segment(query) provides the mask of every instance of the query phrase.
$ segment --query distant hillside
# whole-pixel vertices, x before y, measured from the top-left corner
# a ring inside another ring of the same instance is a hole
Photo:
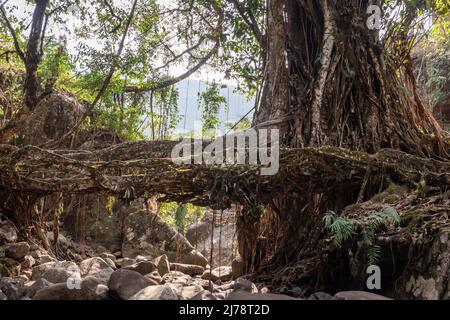
[[[199,94],[207,89],[208,84],[205,82],[197,80],[184,80],[177,85],[179,92],[179,106],[180,114],[182,117],[177,127],[178,130],[194,130],[195,121],[200,121],[201,117],[201,110],[199,110],[197,101]],[[235,86],[225,86],[221,90],[221,95],[228,101],[228,112],[225,112],[225,108],[222,108],[220,112],[220,122],[224,125],[228,122],[235,123],[240,119],[250,110],[254,107],[254,99],[249,100],[248,102],[247,97],[235,91]],[[250,113],[250,118],[253,116]]]

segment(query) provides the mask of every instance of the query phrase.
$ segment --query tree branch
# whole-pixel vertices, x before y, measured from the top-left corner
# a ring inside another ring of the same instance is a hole
[[[17,53],[20,58],[24,63],[26,62],[25,57],[25,55],[20,46],[15,30],[11,24],[7,16],[2,3],[2,6],[0,6],[0,11],[7,27],[13,39],[14,46]]]

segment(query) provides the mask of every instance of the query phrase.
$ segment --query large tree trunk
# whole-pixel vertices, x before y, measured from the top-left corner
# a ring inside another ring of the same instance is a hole
[[[447,150],[441,138],[441,129],[431,114],[420,101],[407,58],[401,69],[394,66],[379,45],[377,31],[371,31],[366,27],[368,1],[350,0],[335,1],[329,0],[312,1],[306,0],[268,0],[268,36],[267,65],[265,69],[262,100],[254,118],[254,127],[275,127],[281,129],[281,145],[302,148],[329,145],[371,153],[375,153],[384,148],[393,148],[423,157],[446,157]],[[264,216],[251,219],[241,217],[240,224],[241,255],[246,259],[247,270],[261,270],[269,268],[272,278],[274,269],[292,265],[296,268],[297,279],[310,276],[317,284],[321,281],[318,271],[323,265],[319,244],[324,237],[322,230],[322,218],[328,209],[340,213],[347,205],[365,200],[387,187],[368,164],[366,181],[357,189],[338,181],[330,182],[324,172],[322,185],[315,184],[299,193],[287,184],[266,208]],[[264,261],[253,258],[264,255]],[[249,235],[249,228],[255,231]]]
[[[276,124],[283,132],[282,142],[287,146],[296,147],[331,145],[374,153],[381,148],[389,147],[424,156],[441,155],[443,150],[439,138],[439,126],[415,94],[414,88],[406,85],[398,73],[411,77],[400,70],[394,70],[378,44],[377,32],[369,30],[366,26],[368,1],[351,0],[335,1],[278,0],[269,2],[268,15],[268,58],[261,106],[256,113],[254,123],[260,127]]]

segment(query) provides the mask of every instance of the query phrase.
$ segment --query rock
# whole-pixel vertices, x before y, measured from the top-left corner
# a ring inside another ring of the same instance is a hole
[[[39,145],[48,141],[54,140],[68,132],[77,122],[80,116],[85,111],[85,106],[78,102],[76,98],[65,92],[60,91],[44,96],[35,106],[31,114],[26,120],[23,128],[27,130],[19,130],[23,137],[25,145]]]
[[[34,295],[33,300],[102,300],[107,299],[104,294],[104,290],[97,290],[98,286],[103,284],[98,282],[98,278],[90,277],[90,276],[83,279],[80,284],[80,289],[70,289],[66,283],[61,283],[57,284],[44,288],[40,290]]]
[[[99,255],[99,256],[105,260],[106,262],[106,259],[109,259],[113,261],[116,261],[117,257],[114,255],[110,253],[106,252],[103,253]]]
[[[135,264],[137,262],[133,259],[127,258],[120,258],[122,259],[117,259],[115,262],[116,266],[119,268],[127,267],[127,266]]]
[[[27,275],[23,274],[20,274],[20,275],[13,278],[21,280],[25,282],[30,281],[30,279]]]
[[[30,255],[26,255],[21,263],[21,267],[24,269],[32,268],[35,264],[36,262],[34,258]]]
[[[106,261],[99,257],[95,257],[84,260],[80,263],[80,269],[82,278],[83,277],[91,276],[99,280],[103,284],[107,283],[111,275],[114,271],[109,265]]]
[[[125,269],[130,270],[138,272],[143,275],[146,275],[156,270],[157,270],[156,264],[150,261],[141,261],[143,262],[136,263],[132,265],[124,267],[122,268]]]
[[[139,255],[135,257],[136,262],[148,261],[152,261],[153,260],[152,256],[146,255],[147,256]]]
[[[154,281],[158,284],[161,284],[163,281],[162,277],[159,275],[158,271],[154,271],[151,273],[144,276]]]
[[[169,260],[177,263],[190,264],[197,265],[201,266],[205,268],[207,266],[208,262],[208,261],[201,253],[196,250],[192,250],[189,252],[187,252],[183,254],[179,257],[178,258],[176,253],[170,252],[167,253]]]
[[[233,279],[236,279],[244,275],[245,273],[245,265],[241,257],[236,257],[232,262],[231,264],[232,272]]]
[[[169,261],[167,255],[161,255],[153,260],[153,261],[157,267],[158,273],[162,276],[163,276],[169,272],[170,272],[170,266]]]
[[[54,258],[49,255],[42,255],[39,259],[39,263],[42,264],[50,262],[57,262],[57,259]]]
[[[112,254],[118,259],[122,257],[122,252],[121,251],[117,251]]]
[[[141,290],[131,297],[129,300],[180,300],[177,293],[171,285],[160,285],[147,287]]]
[[[25,275],[29,280],[31,280],[32,274],[32,269],[30,268],[26,269],[25,270],[23,269],[21,270],[21,274]]]
[[[0,301],[4,301],[7,300],[7,296],[0,290]]]
[[[202,242],[206,240],[210,237],[212,222],[201,221],[189,226],[189,227],[186,233],[186,237],[188,241],[192,244],[194,244]]]
[[[103,258],[103,259],[113,270],[117,270],[118,269],[116,265],[113,260],[112,260],[108,258]]]
[[[206,290],[200,292],[196,295],[191,298],[191,300],[217,300],[217,296],[216,298],[210,291]]]
[[[127,216],[127,225],[122,246],[122,253],[124,257],[134,258],[143,252],[151,256],[156,257],[166,254],[170,262],[176,262],[206,266],[207,260],[201,253],[197,252],[187,239],[170,226],[159,216],[148,212],[143,205],[143,201],[139,200],[134,202],[129,208],[120,208],[126,212],[121,213]]]
[[[53,285],[53,283],[52,283],[47,280],[43,278],[40,279],[36,281],[28,281],[30,282],[24,284],[22,295],[28,298],[33,298],[37,291],[48,287]]]
[[[108,286],[114,296],[123,300],[127,300],[139,291],[147,287],[154,285],[159,285],[156,281],[152,280],[147,277],[145,277],[138,272],[125,269],[119,269],[112,274],[108,282]]]
[[[191,244],[204,256],[208,258],[208,262],[214,267],[230,265],[235,255],[234,245],[236,238],[235,209],[234,207],[230,209],[221,211],[208,209],[205,213],[205,220],[192,225],[188,229],[186,233],[186,237]],[[215,213],[216,217],[216,223],[221,222],[221,226],[216,225],[213,229],[212,217]],[[211,257],[211,248],[212,250],[212,260]]]
[[[67,250],[68,248],[72,248],[74,246],[73,242],[63,235],[64,234],[59,233],[58,236],[58,244],[59,248]],[[49,231],[46,235],[47,238],[49,243],[53,243],[54,233]]]
[[[212,271],[210,270],[206,270],[203,274],[201,279],[210,280],[214,282],[219,281],[223,282],[228,281],[232,279],[232,271],[231,267],[224,266],[213,269]]]
[[[12,277],[17,276],[19,275],[21,270],[21,266],[20,262],[13,260],[15,259],[7,258],[0,258],[0,276],[3,277]]]
[[[258,290],[255,284],[248,280],[242,277],[241,277],[237,279],[236,280],[234,284],[234,290],[237,291],[244,291],[252,293],[256,293],[259,291]]]
[[[17,241],[18,237],[16,229],[14,225],[11,221],[5,221],[0,223],[0,245],[3,244],[13,243]]]
[[[257,293],[253,294],[249,292],[243,291],[236,291],[231,293],[227,296],[225,300],[235,300],[239,301],[244,300],[300,300],[302,299],[298,299],[285,295],[280,294],[276,294],[266,293],[268,294]]]
[[[368,292],[362,291],[342,291],[344,292],[339,292],[334,295],[333,300],[392,300],[392,299],[376,294]]]
[[[33,269],[32,280],[37,280],[43,278],[47,280],[52,283],[66,283],[69,278],[74,279],[81,279],[80,270],[76,263],[67,261],[63,261],[59,262],[52,262],[38,266]]]
[[[96,288],[95,289],[95,294],[98,298],[98,300],[109,300],[109,290],[108,286],[102,284],[98,284]]]
[[[6,295],[8,300],[18,300],[20,297],[21,290],[25,282],[23,279],[14,278],[8,277],[2,277],[4,278],[0,278],[0,291],[1,291]]]
[[[307,300],[332,300],[333,296],[325,292],[315,292],[317,293],[313,293]]]
[[[178,292],[178,294],[182,299],[187,300],[191,300],[192,298],[205,291],[205,290],[202,286],[198,285],[193,285],[189,286],[181,286]]]
[[[107,206],[111,204],[108,196],[94,194],[90,195],[86,195],[86,202],[90,208],[86,212],[84,225],[87,244],[91,244],[96,250],[93,256],[107,251],[114,252],[121,250],[122,240],[122,232],[123,226],[121,217],[119,216],[117,207],[122,200],[116,200],[112,207]],[[79,240],[79,223],[77,217],[78,208],[76,200],[72,204],[68,204],[65,208],[65,213],[61,218],[64,223],[64,230],[75,239]],[[103,258],[102,254],[98,255]],[[120,255],[115,258],[120,258]]]
[[[192,276],[201,275],[203,274],[205,270],[202,266],[186,264],[174,263],[170,263],[170,270],[179,271],[185,274]]]
[[[6,257],[9,257],[16,260],[20,260],[26,256],[29,252],[30,247],[28,243],[26,242],[21,242],[17,243],[11,244],[6,247],[5,252]]]
[[[164,283],[180,283],[186,285],[190,285],[192,282],[193,284],[193,278],[191,277],[190,276],[178,271],[170,271],[169,273],[165,274],[162,278]]]

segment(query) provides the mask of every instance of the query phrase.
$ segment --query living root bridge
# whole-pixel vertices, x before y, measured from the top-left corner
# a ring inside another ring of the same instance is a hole
[[[72,194],[93,193],[104,193],[125,197],[136,198],[145,194],[164,194],[162,201],[190,202],[199,205],[206,205],[226,207],[231,203],[238,203],[252,207],[265,206],[281,192],[291,191],[301,194],[312,189],[330,192],[344,188],[369,196],[383,189],[389,181],[412,186],[422,183],[431,186],[450,185],[450,163],[429,159],[425,159],[398,151],[387,149],[374,155],[330,147],[295,149],[283,149],[280,153],[280,170],[276,176],[263,176],[259,174],[260,166],[175,165],[170,158],[170,153],[176,142],[167,141],[163,142],[139,142],[119,144],[109,148],[92,152],[88,151],[46,150],[31,146],[20,148],[8,145],[0,145],[0,187],[3,193],[12,193],[18,196],[43,196],[56,193]],[[373,192],[367,186],[378,187]]]

